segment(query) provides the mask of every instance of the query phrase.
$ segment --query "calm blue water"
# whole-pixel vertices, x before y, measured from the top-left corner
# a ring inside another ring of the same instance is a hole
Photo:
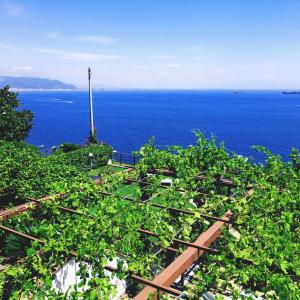
[[[256,157],[255,151],[251,150],[251,145],[258,144],[266,146],[273,152],[278,153],[286,158],[292,147],[300,148],[300,95],[284,95],[279,91],[242,91],[238,93],[231,91],[102,91],[94,93],[94,104],[95,122],[99,140],[112,144],[117,151],[127,153],[138,149],[152,136],[156,136],[156,143],[160,145],[178,144],[186,147],[196,141],[191,130],[199,129],[208,135],[212,133],[220,140],[224,140],[227,147],[243,155]],[[84,143],[89,133],[89,108],[87,92],[23,92],[19,94],[24,106],[35,113],[35,125],[27,141],[35,145],[44,145],[48,147],[66,142]]]

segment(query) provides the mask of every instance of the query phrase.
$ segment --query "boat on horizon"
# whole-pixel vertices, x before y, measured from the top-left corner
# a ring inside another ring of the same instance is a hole
[[[300,94],[300,91],[284,91],[286,90],[282,91],[282,94]]]

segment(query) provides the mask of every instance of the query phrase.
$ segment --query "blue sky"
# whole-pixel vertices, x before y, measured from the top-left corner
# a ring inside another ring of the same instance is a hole
[[[257,88],[261,89],[278,88],[300,88],[300,0],[294,0],[118,0],[62,1],[52,0],[44,1],[30,0],[26,1],[0,0],[0,75],[25,76],[34,76],[57,79],[76,84],[82,87],[86,86],[86,75],[88,66],[92,67],[94,86],[138,88]]]

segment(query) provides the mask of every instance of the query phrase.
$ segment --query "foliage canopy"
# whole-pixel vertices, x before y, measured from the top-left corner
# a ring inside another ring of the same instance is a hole
[[[115,292],[103,270],[109,261],[121,254],[126,257],[127,267],[119,260],[117,277],[125,278],[128,270],[150,279],[163,269],[167,260],[162,249],[172,245],[173,236],[192,242],[213,223],[201,218],[201,214],[221,216],[229,209],[233,212],[234,222],[214,244],[214,248],[219,250],[220,256],[205,254],[190,284],[185,287],[190,299],[199,299],[202,294],[209,290],[220,297],[228,294],[237,300],[242,292],[270,299],[299,299],[299,260],[299,201],[300,187],[299,152],[293,149],[290,162],[286,162],[263,147],[256,147],[267,155],[264,164],[254,164],[239,156],[226,150],[224,144],[218,145],[214,138],[208,139],[198,132],[196,145],[185,149],[177,146],[164,151],[158,150],[152,141],[144,146],[140,152],[141,158],[134,172],[105,177],[99,187],[80,173],[71,179],[73,170],[67,168],[65,173],[59,173],[52,176],[42,173],[41,178],[49,178],[48,184],[41,187],[45,193],[61,191],[67,193],[65,197],[44,203],[42,207],[4,222],[8,226],[43,239],[44,245],[15,239],[11,245],[22,244],[23,253],[17,254],[28,258],[21,264],[12,264],[0,275],[0,292],[12,299],[33,296],[55,299],[66,297],[52,288],[53,271],[66,261],[71,250],[78,253],[77,259],[82,266],[80,270],[81,286],[87,284],[86,291],[76,287],[70,292],[73,299],[106,299]],[[164,190],[159,186],[164,177],[157,169],[167,169],[172,171],[173,185]],[[150,203],[191,210],[195,215],[187,216],[173,213],[166,209],[158,209]],[[5,264],[9,250],[6,246],[12,241],[10,234],[2,234],[3,246],[0,251],[0,257]],[[124,184],[125,177],[137,180],[142,177],[148,182],[147,187],[137,183],[130,186]],[[74,209],[87,215],[69,214],[60,210],[58,205]],[[159,237],[146,237],[138,232],[139,228],[154,231]],[[235,184],[230,188],[217,184],[222,178],[229,179]],[[30,167],[36,154],[29,149],[30,156],[22,163]],[[41,168],[34,167],[24,183],[41,172]],[[134,294],[141,286],[129,283],[129,293]],[[92,267],[93,280],[88,280],[87,260]],[[253,187],[253,195],[244,198],[250,183]],[[143,194],[149,197],[145,204],[140,201]],[[19,164],[8,177],[18,174]],[[131,201],[122,197],[130,194]],[[109,193],[105,197],[101,192]]]
[[[33,118],[34,116],[32,112],[26,109],[22,110],[17,110],[20,105],[20,101],[17,97],[16,93],[10,91],[8,85],[0,89],[0,140],[13,141],[21,141],[28,137],[30,129],[33,127]]]

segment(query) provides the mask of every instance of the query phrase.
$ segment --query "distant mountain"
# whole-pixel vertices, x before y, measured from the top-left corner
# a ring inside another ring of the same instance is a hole
[[[71,84],[67,84],[57,80],[53,80],[40,78],[28,77],[20,77],[4,76],[0,76],[0,87],[7,85],[11,88],[20,90],[25,89],[23,90],[29,89],[27,90],[44,89],[51,90],[58,89],[77,90],[77,87]]]

